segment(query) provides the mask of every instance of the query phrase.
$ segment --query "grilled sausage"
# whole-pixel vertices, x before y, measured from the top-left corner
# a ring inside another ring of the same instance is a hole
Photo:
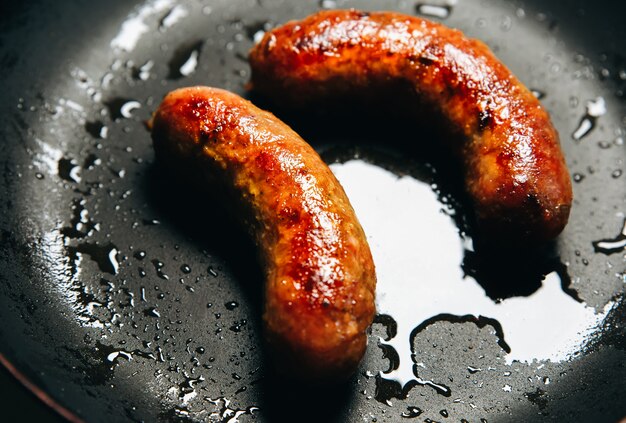
[[[286,374],[322,381],[347,377],[355,370],[366,349],[366,330],[371,323],[375,312],[374,298],[376,278],[371,254],[362,229],[342,187],[318,154],[290,128],[270,113],[259,109],[247,100],[223,90],[206,87],[193,87],[176,90],[167,95],[155,113],[151,122],[153,142],[157,158],[178,172],[192,173],[199,183],[210,189],[218,184],[229,188],[250,218],[250,228],[255,237],[265,274],[264,322],[266,337],[278,365]]]
[[[337,11],[319,12],[300,21],[292,21],[265,34],[264,39],[250,51],[251,81],[252,88],[279,102],[293,106],[333,100],[346,95],[378,94],[400,87],[443,119],[450,131],[461,135],[449,146],[463,164],[466,189],[473,201],[479,229],[483,234],[512,243],[524,241],[544,241],[556,237],[566,225],[572,201],[571,182],[556,132],[546,111],[532,93],[519,82],[482,42],[467,38],[459,31],[419,18],[391,12]],[[381,104],[376,111],[390,109],[389,105]]]

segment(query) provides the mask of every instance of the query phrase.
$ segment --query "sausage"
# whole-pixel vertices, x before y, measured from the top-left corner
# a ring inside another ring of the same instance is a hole
[[[461,32],[427,20],[392,12],[364,12],[353,10],[322,11],[299,21],[292,21],[265,34],[262,40],[250,51],[251,87],[276,102],[298,107],[318,102],[331,104],[341,96],[379,95],[401,87],[403,92],[442,119],[449,131],[461,135],[450,139],[448,148],[460,161],[463,168],[465,187],[473,203],[479,231],[488,238],[509,243],[542,242],[556,237],[566,225],[572,202],[572,186],[557,134],[546,111],[532,93],[522,85],[482,42],[465,37]],[[375,112],[393,109],[394,105],[378,104]]]
[[[256,107],[247,100],[224,90],[206,87],[192,87],[175,90],[166,96],[154,114],[151,123],[153,144],[157,158],[177,172],[187,174],[187,180],[207,189],[226,186],[248,218],[249,227],[256,241],[265,278],[263,319],[266,338],[278,368],[287,375],[323,382],[344,378],[354,372],[366,349],[366,333],[375,313],[374,298],[376,279],[373,261],[364,233],[342,187],[318,154],[289,127],[273,115]]]

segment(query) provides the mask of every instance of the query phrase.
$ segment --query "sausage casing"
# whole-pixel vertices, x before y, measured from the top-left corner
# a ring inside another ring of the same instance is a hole
[[[427,20],[392,12],[363,12],[352,10],[322,11],[299,21],[292,21],[267,33],[250,53],[252,88],[279,102],[294,106],[335,99],[339,96],[379,91],[392,87],[403,87],[443,118],[450,130],[461,135],[449,148],[460,158],[464,168],[466,190],[473,201],[480,230],[485,234],[514,243],[518,241],[544,241],[557,237],[567,222],[572,202],[571,181],[560,146],[558,135],[546,111],[532,93],[518,81],[482,42],[465,37],[461,32]],[[390,109],[393,105],[379,104],[381,112]],[[367,123],[377,120],[363,119]]]
[[[155,113],[151,122],[153,143],[158,159],[179,172],[186,173],[193,168],[197,185],[209,190],[216,184],[226,186],[235,196],[250,218],[250,227],[255,237],[266,277],[265,290],[264,323],[267,340],[278,365],[285,374],[318,380],[343,378],[354,371],[365,351],[367,327],[371,324],[375,311],[374,298],[376,278],[371,254],[363,231],[341,185],[317,153],[292,130],[270,113],[259,109],[241,97],[223,90],[205,87],[177,89],[167,95]]]

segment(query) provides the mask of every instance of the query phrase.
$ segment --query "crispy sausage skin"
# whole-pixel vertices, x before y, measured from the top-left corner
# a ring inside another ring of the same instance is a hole
[[[427,108],[442,118],[452,133],[460,134],[449,147],[460,159],[464,167],[466,189],[474,203],[479,230],[484,234],[512,243],[520,241],[544,241],[557,237],[567,222],[572,201],[571,182],[556,132],[546,111],[530,91],[522,85],[482,42],[467,38],[459,31],[419,18],[391,12],[336,11],[320,12],[299,21],[292,21],[265,34],[261,42],[252,49],[249,57],[252,70],[251,87],[280,103],[298,106],[335,99],[339,96],[360,95],[368,90],[374,93],[401,86]],[[394,107],[380,103],[380,111]]]
[[[366,330],[371,323],[375,312],[374,298],[376,278],[371,254],[363,231],[341,185],[315,151],[292,130],[272,114],[255,107],[252,103],[224,90],[206,87],[193,87],[176,90],[166,95],[151,121],[153,142],[157,158],[177,172],[194,174],[199,184],[210,190],[217,183],[229,188],[249,217],[250,227],[256,239],[265,274],[265,295],[264,322],[266,337],[278,366],[289,375],[323,381],[347,377],[355,370],[366,349]]]

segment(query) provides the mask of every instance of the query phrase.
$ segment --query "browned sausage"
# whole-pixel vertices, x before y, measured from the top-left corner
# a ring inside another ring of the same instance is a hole
[[[177,89],[167,95],[153,116],[152,136],[157,158],[178,172],[187,173],[192,168],[200,185],[207,185],[209,190],[216,182],[231,189],[251,218],[251,228],[255,236],[266,277],[264,323],[268,342],[281,369],[287,374],[320,380],[344,378],[355,370],[364,353],[366,345],[366,330],[371,323],[375,312],[374,298],[376,278],[371,254],[362,229],[342,187],[318,154],[291,129],[269,112],[264,111],[238,96],[223,90],[205,87]]]
[[[571,182],[556,132],[547,113],[530,91],[522,85],[482,42],[467,38],[459,31],[419,18],[391,12],[337,11],[320,12],[299,21],[293,21],[271,31],[251,50],[252,88],[278,101],[295,106],[333,99],[340,95],[360,95],[400,86],[441,115],[451,131],[463,135],[450,147],[463,161],[466,188],[474,203],[479,225],[483,232],[514,243],[523,240],[547,240],[559,235],[567,222],[572,201]],[[381,104],[379,109],[386,110],[393,106]]]

